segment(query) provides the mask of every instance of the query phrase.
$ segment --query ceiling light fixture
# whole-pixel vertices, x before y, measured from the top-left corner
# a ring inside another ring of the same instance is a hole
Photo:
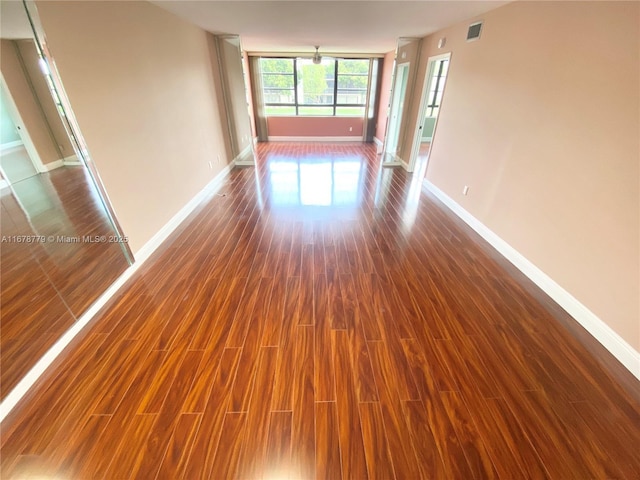
[[[319,46],[315,46],[316,51],[313,57],[313,63],[317,65],[321,63],[322,62],[322,58],[318,52]]]

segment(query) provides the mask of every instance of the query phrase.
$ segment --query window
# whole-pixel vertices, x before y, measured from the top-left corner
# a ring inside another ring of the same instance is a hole
[[[296,107],[295,90],[296,78],[293,59],[269,59],[265,62],[263,58],[261,64],[265,105],[271,106],[267,109],[267,114],[295,115]]]
[[[266,116],[364,116],[369,82],[369,59],[334,59],[324,58],[320,64],[314,64],[311,59],[299,58],[261,58],[261,65]]]
[[[442,98],[444,86],[447,74],[449,59],[444,59],[436,62],[433,69],[432,78],[430,85],[430,89],[428,97],[429,101],[427,108],[426,116],[431,117],[437,117]]]
[[[369,60],[354,60],[346,59],[337,61],[338,66],[337,79],[337,99],[336,106],[337,110],[336,115],[344,115],[363,116],[368,87]]]
[[[335,60],[323,59],[321,63],[317,65],[313,63],[311,59],[295,59],[298,83],[297,82],[298,98],[298,115],[311,116],[333,116],[334,103]]]

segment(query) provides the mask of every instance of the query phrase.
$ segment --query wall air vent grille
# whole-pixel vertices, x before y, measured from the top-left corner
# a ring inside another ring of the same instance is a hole
[[[467,41],[474,41],[479,39],[480,38],[483,22],[477,22],[472,24],[471,24],[468,29],[467,36]]]

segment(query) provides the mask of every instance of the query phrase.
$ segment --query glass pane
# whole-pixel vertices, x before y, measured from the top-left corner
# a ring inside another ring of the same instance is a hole
[[[294,89],[294,75],[285,74],[287,75],[279,74],[263,74],[263,88],[276,88],[287,89],[287,88]]]
[[[323,59],[322,63],[315,65],[311,59],[297,59],[297,66],[298,85],[297,86],[299,103],[307,105],[332,105],[334,100],[333,97],[333,86],[332,82],[334,61],[327,59]]]
[[[336,107],[336,116],[346,116],[363,117],[365,112],[365,107]]]
[[[266,104],[273,103],[278,103],[295,104],[295,99],[294,90],[266,89],[265,88],[264,94],[264,101]]]
[[[369,67],[369,59],[338,59],[338,74],[364,74],[368,75]]]
[[[289,58],[288,59],[282,58],[261,58],[261,69],[263,73],[288,73],[293,74],[293,59]]]
[[[340,59],[338,62],[338,87],[336,104],[344,104],[365,105],[368,86],[368,76],[370,60],[366,59]],[[351,109],[342,107],[337,115],[361,115],[362,108]]]
[[[338,89],[361,89],[366,90],[368,82],[368,76],[364,75],[346,75],[338,74]]]
[[[359,89],[342,89],[337,91],[337,104],[347,104],[362,105],[366,104],[366,95],[367,91]]]
[[[296,114],[295,110],[295,106],[273,106],[265,105],[265,114],[268,116],[295,116]]]
[[[298,111],[298,115],[303,116],[333,116],[333,107],[328,107],[306,106],[299,106]]]

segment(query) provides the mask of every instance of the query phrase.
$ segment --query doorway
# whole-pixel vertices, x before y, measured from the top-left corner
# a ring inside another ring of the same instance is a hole
[[[39,162],[33,160],[28,151],[29,140],[25,131],[21,126],[21,122],[13,101],[6,90],[2,82],[0,82],[0,173],[5,181],[11,185],[34,176],[40,172]]]
[[[428,58],[427,71],[423,87],[419,113],[419,121],[416,128],[408,169],[409,172],[419,171],[424,176],[435,133],[438,118],[442,102],[445,85],[448,72],[451,53],[440,55]]]
[[[409,75],[409,63],[397,64],[388,120],[388,124],[383,156],[383,164],[389,164],[400,165],[400,160],[397,154],[400,142],[399,133],[401,125]]]

